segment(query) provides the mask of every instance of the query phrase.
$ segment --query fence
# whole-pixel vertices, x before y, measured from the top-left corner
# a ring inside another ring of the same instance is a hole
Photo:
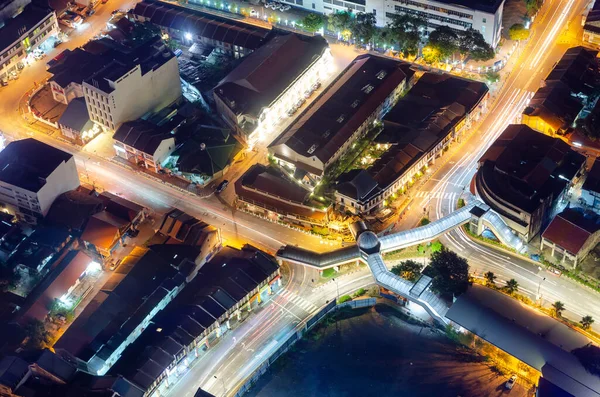
[[[349,301],[338,305],[335,300],[326,305],[308,320],[301,323],[287,335],[284,342],[274,352],[269,355],[257,369],[252,372],[235,391],[234,397],[239,397],[245,394],[260,378],[267,370],[279,357],[285,353],[305,334],[323,319],[326,315],[335,310],[346,307],[359,308],[374,306],[376,303],[376,298],[370,298],[353,301]]]

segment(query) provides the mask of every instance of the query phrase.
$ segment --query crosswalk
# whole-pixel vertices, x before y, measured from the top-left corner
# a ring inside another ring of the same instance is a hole
[[[416,199],[417,198],[439,199],[451,199],[454,195],[455,197],[455,193],[447,192],[437,192],[433,193],[426,191],[420,191],[415,194]]]
[[[318,309],[315,305],[303,298],[297,295],[293,292],[287,289],[285,289],[280,295],[286,302],[290,302],[295,305],[299,307],[309,313],[312,313]]]

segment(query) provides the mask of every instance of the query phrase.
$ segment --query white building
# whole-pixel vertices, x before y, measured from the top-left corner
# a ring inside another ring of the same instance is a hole
[[[80,183],[74,157],[70,154],[62,151],[32,138],[11,142],[0,154],[0,200],[10,212],[14,212],[18,217],[30,223],[36,223],[37,219],[45,216],[54,200],[61,194],[79,187]]]
[[[107,130],[114,131],[124,122],[136,119],[147,113],[162,109],[180,98],[182,91],[177,60],[173,53],[160,38],[156,38],[123,56],[118,57],[83,82],[84,94],[90,117],[93,121],[101,125]]]
[[[501,35],[504,0],[459,0],[455,1],[413,0],[295,0],[281,0],[305,9],[326,14],[350,10],[357,13],[361,12],[374,13],[377,19],[377,25],[382,27],[389,23],[394,15],[403,13],[422,16],[427,19],[431,31],[439,26],[446,26],[460,31],[472,28],[481,32],[486,41],[495,48],[499,42]]]
[[[321,178],[325,170],[347,151],[354,141],[367,133],[375,121],[379,120],[396,102],[400,96],[411,83],[414,72],[410,70],[410,64],[382,57],[369,55],[359,55],[352,62],[304,113],[281,134],[269,147],[269,152],[281,164],[291,170],[299,169],[309,173],[317,179]]]
[[[305,101],[304,93],[316,83],[324,80],[332,69],[333,61],[327,42],[320,36],[311,37],[292,33],[275,37],[251,54],[246,56],[240,65],[225,77],[214,89],[214,97],[218,113],[233,128],[239,132],[249,135],[256,131],[257,138],[269,133],[279,120],[287,116],[287,112],[295,106],[299,100]]]
[[[11,73],[16,73],[24,67],[24,63],[30,54],[42,44],[49,37],[58,33],[59,29],[55,12],[48,7],[42,7],[36,4],[31,3],[26,6],[21,13],[12,18],[4,20],[4,25],[0,27],[0,80],[7,80]]]
[[[127,160],[158,173],[162,166],[175,149],[175,138],[168,126],[159,127],[148,121],[140,119],[134,121],[123,123],[118,129],[113,136],[114,142],[114,147],[117,155]]]

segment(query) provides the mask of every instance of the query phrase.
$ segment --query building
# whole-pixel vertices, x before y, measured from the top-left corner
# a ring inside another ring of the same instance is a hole
[[[600,213],[600,161],[596,160],[590,170],[587,174],[585,181],[582,186],[581,190],[581,194],[579,199],[580,203],[599,213]]]
[[[282,166],[291,170],[301,169],[319,179],[323,176],[325,170],[330,166],[359,138],[365,135],[370,129],[396,102],[405,89],[410,86],[413,74],[408,64],[387,58],[369,55],[359,55],[296,120],[269,146],[269,152]]]
[[[220,52],[240,58],[254,51],[263,45],[271,35],[270,29],[227,18],[220,17],[212,13],[208,13],[159,1],[146,0],[136,4],[132,12],[133,17],[140,22],[150,22],[159,27],[167,34],[186,46],[214,47]]]
[[[331,207],[326,208],[319,202],[313,200],[309,189],[288,177],[279,169],[258,164],[253,164],[235,183],[235,190],[238,208],[242,209],[255,215],[266,218],[272,221],[280,221],[304,227],[325,226],[329,223],[329,213]]]
[[[540,132],[551,136],[562,135],[575,126],[575,122],[581,117],[584,109],[592,109],[596,103],[596,99],[593,93],[597,86],[599,74],[597,57],[598,51],[579,46],[568,49],[546,78],[543,85],[535,94],[522,114],[522,123]]]
[[[102,375],[116,362],[127,345],[133,342],[148,325],[154,316],[160,311],[184,288],[187,277],[200,250],[189,251],[185,249],[167,259],[152,248],[136,247],[118,266],[100,290],[54,346],[56,351],[69,356],[90,373]]]
[[[494,48],[498,45],[501,37],[504,0],[462,0],[458,1],[440,0],[346,0],[283,0],[286,3],[315,12],[326,14],[345,11],[374,13],[377,19],[377,26],[384,27],[390,22],[395,15],[407,14],[421,16],[427,20],[429,29],[432,30],[439,26],[447,26],[457,31],[472,29],[479,31],[487,43]],[[190,3],[199,1],[195,0]]]
[[[72,99],[84,97],[83,85],[83,81],[102,68],[110,61],[110,57],[104,57],[99,54],[86,51],[84,47],[71,50],[67,49],[47,63],[48,71],[52,75],[48,81],[55,101],[65,104],[69,104]]]
[[[68,105],[58,122],[60,130],[63,136],[71,141],[81,145],[84,145],[101,132],[100,127],[92,122],[89,116],[86,104],[84,99],[79,97],[73,99]]]
[[[137,47],[128,49],[124,48],[111,54],[111,61],[85,79],[82,84],[86,102],[91,119],[109,131],[116,131],[121,124],[127,121],[135,120],[147,113],[157,111],[171,104],[181,97],[182,92],[177,59],[160,37],[156,36]]]
[[[585,212],[581,209],[577,208],[567,208],[556,216],[551,222],[542,234],[540,251],[547,247],[551,249],[551,255],[554,259],[557,252],[562,265],[571,265],[574,269],[600,241],[600,217],[595,212]]]
[[[247,57],[215,87],[213,92],[217,111],[230,127],[239,132],[249,136],[255,130],[259,137],[271,131],[272,127],[297,103],[300,98],[304,99],[304,93],[316,83],[325,79],[332,67],[333,59],[325,39],[321,36],[306,36],[293,33],[276,36]]]
[[[150,240],[149,244],[160,244],[154,248],[157,250],[162,249],[167,251],[167,247],[174,245],[182,245],[192,247],[200,250],[195,261],[195,266],[188,276],[188,282],[196,276],[198,270],[216,254],[222,248],[223,242],[221,235],[220,229],[210,225],[177,209],[173,209],[164,216],[154,237]],[[174,249],[179,250],[176,246]]]
[[[537,235],[548,221],[551,213],[556,211],[558,206],[571,185],[581,177],[585,170],[585,156],[574,151],[562,140],[538,133],[526,125],[509,125],[479,160],[479,167],[475,177],[475,189],[484,202],[497,212],[514,232],[527,241]]]
[[[122,124],[113,135],[114,145],[115,151],[118,156],[155,172],[161,171],[166,161],[176,148],[175,134],[174,133],[178,125],[171,123],[162,126],[158,126],[146,120],[140,119],[133,121],[129,121]]]
[[[479,119],[487,107],[488,89],[485,84],[447,74],[425,73],[388,113],[383,119],[383,130],[376,138],[374,144],[385,152],[366,170],[354,170],[340,176],[336,185],[336,204],[339,210],[354,213],[367,213],[384,207],[387,199],[399,191],[403,191],[453,142],[459,138],[462,132],[469,129],[472,122]]]
[[[65,257],[34,289],[28,296],[19,314],[19,322],[24,324],[29,320],[33,318],[43,322],[55,301],[60,299],[76,287],[86,272],[95,272],[101,270],[100,265],[92,261],[92,259],[82,251],[70,251]]]
[[[5,0],[0,3],[0,25],[3,25],[5,21],[20,13],[24,7],[31,3],[31,0]]]
[[[28,57],[33,51],[37,49],[51,36],[58,34],[59,30],[58,22],[54,11],[47,4],[43,5],[42,2],[35,1],[25,5],[22,11],[18,14],[8,19],[5,19],[3,25],[0,22],[0,80],[6,81],[12,76],[16,76],[19,70],[23,68]]]
[[[194,183],[205,186],[214,180],[224,177],[233,163],[244,158],[243,145],[233,136],[231,129],[212,126],[200,125],[193,123],[187,131],[178,133],[178,140],[180,136],[182,143],[173,153],[170,160],[174,166],[170,169],[172,174]]]
[[[19,218],[31,223],[35,222],[46,215],[53,201],[62,193],[77,188],[80,184],[74,157],[70,154],[62,151],[32,138],[10,142],[0,154],[0,201],[9,211],[14,212]]]
[[[592,7],[589,11],[584,21],[583,32],[583,42],[588,43],[592,45],[600,45],[600,1],[595,1]]]
[[[6,262],[8,266],[14,269],[22,270],[31,275],[37,276],[45,274],[49,269],[53,269],[57,263],[63,259],[69,249],[75,242],[72,235],[67,230],[59,228],[39,226],[33,232],[33,233],[19,243],[9,255]]]
[[[240,250],[227,246],[209,262],[202,267],[197,277],[192,280],[186,289],[162,311],[142,333],[136,342],[130,345],[110,372],[114,376],[120,375],[132,381],[146,392],[146,395],[163,395],[165,388],[178,377],[178,367],[187,365],[231,328],[247,318],[253,308],[280,286],[279,277],[279,267],[275,258],[253,247],[246,245]]]

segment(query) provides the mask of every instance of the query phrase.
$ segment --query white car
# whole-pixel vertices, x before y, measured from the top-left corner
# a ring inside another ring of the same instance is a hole
[[[284,12],[290,10],[291,8],[291,6],[289,5],[281,5],[280,8],[280,10]]]
[[[250,11],[250,15],[254,17],[257,17],[258,16],[258,12],[254,9],[251,9]]]
[[[514,386],[515,382],[516,384],[517,376],[513,374],[507,382],[506,381],[505,388],[511,390]]]

